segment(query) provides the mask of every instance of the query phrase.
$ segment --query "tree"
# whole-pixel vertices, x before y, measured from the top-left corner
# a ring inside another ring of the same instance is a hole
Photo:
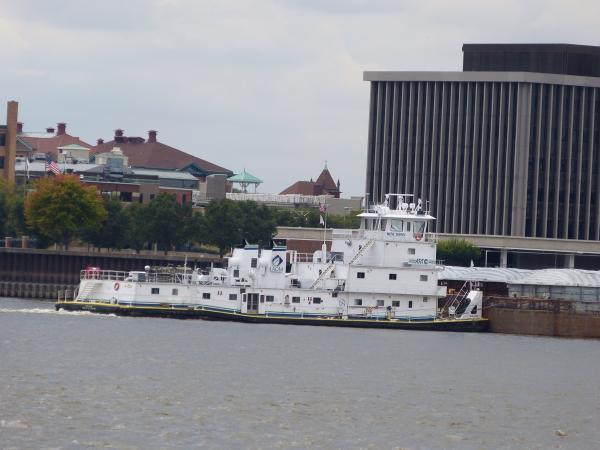
[[[157,243],[159,248],[164,250],[165,254],[174,246],[182,243],[186,241],[186,221],[191,215],[191,208],[187,205],[180,205],[174,197],[166,193],[160,193],[148,204],[146,218],[148,229],[148,235],[151,241]]]
[[[126,238],[127,246],[135,250],[138,254],[150,239],[149,235],[148,218],[148,206],[140,203],[133,203],[125,210],[129,218],[129,227],[126,234]]]
[[[264,247],[269,246],[276,230],[276,223],[272,209],[265,205],[260,205],[252,201],[246,201],[237,203],[238,208],[240,212],[241,224],[241,230],[242,238],[253,244],[257,244]]]
[[[442,260],[448,265],[469,266],[472,261],[476,261],[480,258],[481,254],[480,248],[473,244],[463,239],[449,239],[447,240],[443,240],[438,243],[437,250],[437,257]]]
[[[95,247],[111,249],[123,249],[127,244],[127,234],[130,227],[131,221],[129,214],[124,210],[123,205],[119,200],[115,199],[104,200],[104,206],[107,213],[106,217],[99,226],[86,232],[83,237],[85,241],[92,243]]]
[[[241,241],[242,234],[241,230],[242,222],[238,205],[234,202],[227,199],[217,201],[213,200],[207,205],[205,214],[206,226],[208,231],[209,243],[216,245],[219,249],[220,258],[222,257],[227,249],[237,244]]]
[[[25,204],[26,223],[37,233],[46,238],[51,242],[62,242],[67,250],[72,239],[99,226],[106,216],[106,212],[95,188],[82,186],[78,178],[71,175],[60,175],[55,177],[45,177],[38,180],[34,183],[34,191],[28,197]]]

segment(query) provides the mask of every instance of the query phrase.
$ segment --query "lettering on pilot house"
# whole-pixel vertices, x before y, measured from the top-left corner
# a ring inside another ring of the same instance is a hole
[[[273,272],[283,272],[283,260],[280,255],[276,255],[272,258],[271,263],[271,269],[269,269]]]

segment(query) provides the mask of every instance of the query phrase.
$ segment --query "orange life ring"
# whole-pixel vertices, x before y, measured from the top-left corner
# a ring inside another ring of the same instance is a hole
[[[120,287],[120,283],[119,282],[115,282],[114,286],[114,290],[117,291],[118,291]]]

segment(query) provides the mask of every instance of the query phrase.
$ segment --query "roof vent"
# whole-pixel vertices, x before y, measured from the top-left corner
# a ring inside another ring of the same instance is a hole
[[[47,128],[46,129],[46,133],[53,134],[54,134],[55,130],[53,127],[49,127]]]

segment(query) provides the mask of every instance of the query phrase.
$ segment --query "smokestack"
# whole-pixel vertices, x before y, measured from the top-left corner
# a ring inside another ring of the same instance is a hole
[[[23,123],[21,122],[17,122],[17,133],[20,134],[23,132]]]
[[[148,142],[151,143],[157,142],[157,138],[156,140],[157,135],[157,131],[153,130],[149,130],[151,131],[148,131]]]
[[[115,132],[115,137],[122,137],[123,135],[123,130],[121,129],[116,129]]]
[[[97,141],[97,145],[100,145],[104,143],[104,140],[102,138],[98,138]]]
[[[58,123],[57,126],[57,136],[60,135],[65,135],[66,133],[66,123]]]
[[[55,129],[51,127],[47,127],[49,128],[46,128],[46,133],[53,134],[54,134],[55,130]]]

